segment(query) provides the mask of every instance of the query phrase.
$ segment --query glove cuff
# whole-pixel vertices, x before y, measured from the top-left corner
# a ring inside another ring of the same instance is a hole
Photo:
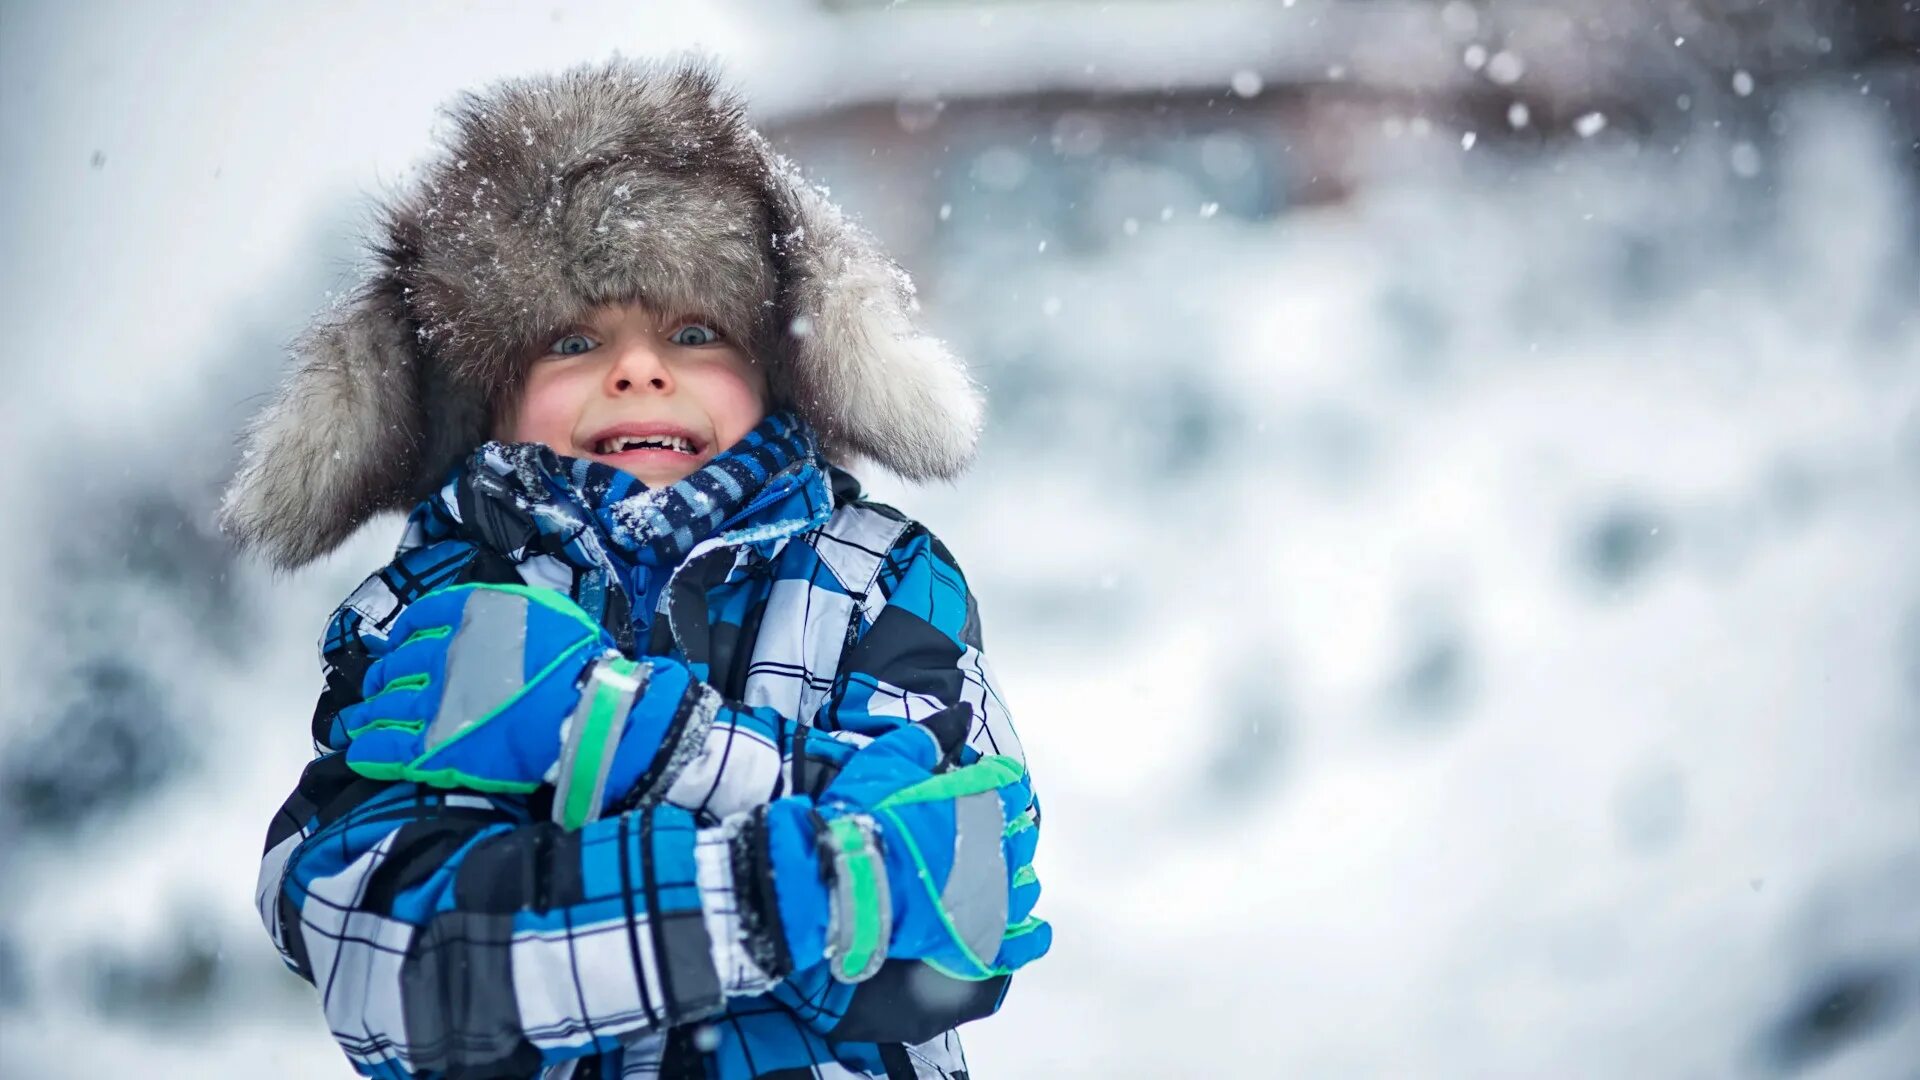
[[[599,818],[606,803],[610,776],[615,768],[633,704],[646,687],[649,672],[642,666],[612,651],[587,664],[582,675],[579,701],[562,729],[563,741],[554,776],[555,790],[553,818],[571,831]]]
[[[818,949],[802,941],[796,949],[790,942],[775,885],[772,830],[769,821],[770,805],[762,805],[728,819],[726,823],[734,891],[744,945],[753,963],[774,979],[783,979],[796,969],[796,956],[815,957]],[[803,876],[795,871],[796,881],[790,882],[787,889],[798,900],[803,890]],[[805,912],[796,913],[795,924],[802,924],[808,920]]]
[[[692,676],[692,672],[683,665],[656,657],[638,661],[644,674],[640,697],[633,701],[631,711],[639,715],[629,722],[629,752],[622,757],[626,768],[613,778],[617,785],[609,789],[609,815],[662,802],[681,775],[706,749],[709,734],[725,701],[716,689]]]
[[[546,777],[556,786],[553,818],[569,831],[599,818],[659,802],[682,771],[702,752],[722,702],[719,693],[695,678],[682,664],[664,664],[656,659],[631,660],[611,648],[585,665],[578,680],[579,700],[561,729],[561,755]]]
[[[769,942],[784,947],[785,961],[801,971],[824,959],[834,979],[855,984],[875,975],[886,960],[893,927],[892,897],[874,821],[863,813],[818,813],[809,800],[790,796],[750,812],[750,819],[760,822],[762,835],[755,843],[764,854],[767,885],[759,921]],[[751,848],[736,863],[736,877],[753,872],[756,855]]]
[[[816,835],[816,843],[822,846],[822,861],[832,859],[831,900],[823,954],[835,979],[848,983],[862,982],[876,974],[886,959],[894,925],[889,877],[877,838],[877,826],[870,816],[854,813],[832,817]]]

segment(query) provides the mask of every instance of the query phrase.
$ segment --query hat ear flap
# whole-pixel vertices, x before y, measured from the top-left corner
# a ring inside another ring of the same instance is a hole
[[[830,454],[839,448],[859,452],[902,476],[917,480],[954,478],[972,464],[983,412],[982,396],[963,366],[941,341],[925,334],[914,324],[917,309],[910,277],[882,253],[875,242],[761,141],[768,163],[785,326],[786,376],[792,403],[816,430]]]
[[[293,570],[332,550],[377,511],[406,508],[417,466],[422,423],[414,332],[402,313],[397,286],[388,278],[370,285],[351,304],[321,317],[292,347],[296,370],[271,403],[250,422],[244,434],[241,466],[222,500],[221,526],[243,546],[261,548],[279,566]]]

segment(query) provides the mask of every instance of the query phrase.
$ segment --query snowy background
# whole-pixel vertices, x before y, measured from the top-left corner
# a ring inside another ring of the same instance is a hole
[[[1915,1077],[1920,1070],[1920,237],[1915,212],[1916,18],[1893,0],[1557,0],[1553,2],[641,3],[0,4],[0,326],[6,326],[0,507],[0,1075],[346,1076],[308,987],[281,969],[250,905],[263,827],[307,757],[317,635],[327,610],[391,548],[390,519],[310,571],[279,577],[234,556],[209,525],[236,427],[276,378],[284,344],[353,274],[368,195],[407,178],[451,93],[505,75],[696,45],[720,57],[771,132],[916,271],[933,322],[972,358],[994,401],[982,463],[962,484],[913,490],[871,473],[869,485],[940,531],[967,569],[1048,809],[1040,865],[1058,945],[965,1040],[978,1076]]]

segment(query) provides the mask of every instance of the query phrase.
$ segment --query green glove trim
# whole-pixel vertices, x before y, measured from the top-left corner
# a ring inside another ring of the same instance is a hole
[[[996,790],[1017,781],[1027,774],[1020,760],[1004,755],[989,755],[970,765],[936,775],[895,792],[880,802],[874,809],[883,809],[893,806],[954,799]]]
[[[365,700],[369,702],[375,701],[389,693],[411,690],[423,689],[432,684],[432,677],[424,672],[394,679],[384,685],[379,692],[372,697]]]
[[[881,969],[891,935],[892,913],[890,887],[879,848],[875,842],[873,820],[864,815],[852,814],[832,819],[827,825],[826,842],[831,846],[836,871],[824,956],[829,962],[832,976],[841,982],[856,983],[871,977]]]
[[[1009,967],[992,967],[981,973],[957,972],[933,958],[921,961],[944,975],[961,981],[983,981],[1000,976],[1013,974],[1016,969]],[[1047,924],[1037,916],[1029,915],[1026,919],[1007,928],[1002,941],[1008,942],[1035,932]]]
[[[1025,936],[1041,928],[1046,923],[1037,916],[1030,915],[1019,923],[1009,926],[1004,936],[1008,939]]]
[[[628,712],[641,688],[636,661],[611,655],[592,665],[580,707],[575,710],[559,764],[556,798],[557,820],[566,830],[575,830],[598,817],[604,801],[606,773],[626,724]]]
[[[382,719],[372,721],[351,729],[346,733],[355,739],[363,733],[378,730],[395,730],[417,735],[424,730],[425,725],[424,721],[389,719]]]
[[[1010,838],[1019,833],[1037,827],[1037,817],[1033,808],[1029,808],[1007,823],[1003,837]]]
[[[539,784],[501,781],[474,776],[453,768],[426,770],[416,768],[411,765],[379,762],[354,763],[353,771],[363,777],[379,781],[404,781],[440,788],[458,788],[485,793],[523,795],[537,790]]]

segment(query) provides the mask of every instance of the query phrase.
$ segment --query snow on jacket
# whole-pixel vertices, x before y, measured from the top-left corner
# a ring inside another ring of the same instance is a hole
[[[889,961],[877,977],[854,986],[831,981],[824,967],[781,973],[743,925],[723,816],[793,792],[818,793],[832,771],[793,753],[809,729],[857,744],[964,700],[977,717],[972,746],[1025,759],[982,649],[978,609],[956,562],[930,531],[890,507],[866,500],[852,475],[820,462],[809,441],[748,503],[705,535],[679,530],[680,547],[621,559],[606,516],[586,512],[560,473],[572,459],[477,457],[412,514],[396,559],[361,585],[334,615],[321,644],[326,683],[312,723],[319,752],[269,828],[257,897],[262,918],[289,967],[318,988],[333,1035],[364,1076],[716,1077],[965,1077],[956,1025],[998,1010],[1008,978],[961,984],[913,961]],[[567,590],[633,654],[676,656],[717,689],[737,715],[729,745],[711,746],[676,781],[672,802],[632,809],[569,833],[547,820],[549,791],[526,797],[485,795],[366,780],[346,768],[337,711],[357,700],[370,653],[405,604],[436,588],[468,582],[527,583]]]

